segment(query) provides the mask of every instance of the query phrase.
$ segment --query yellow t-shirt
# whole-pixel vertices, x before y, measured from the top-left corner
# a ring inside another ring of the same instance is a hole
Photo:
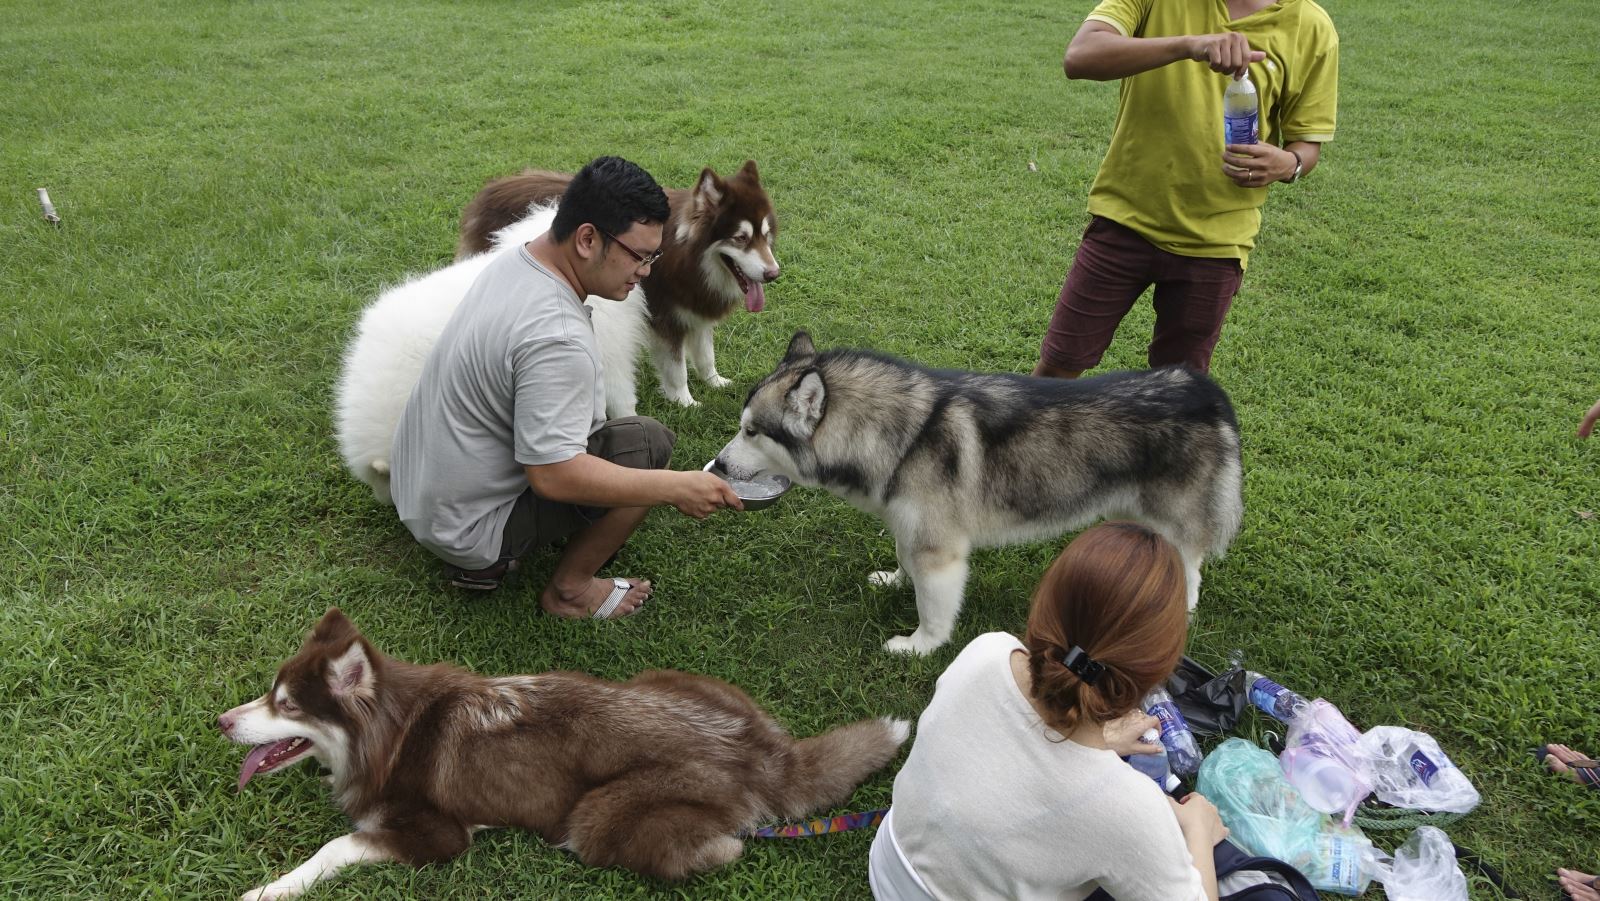
[[[1230,76],[1212,72],[1205,64],[1184,60],[1122,79],[1115,131],[1089,196],[1088,212],[1122,223],[1164,250],[1189,257],[1238,258],[1243,266],[1260,226],[1260,211],[1267,190],[1237,187],[1222,171],[1223,135],[1222,99]],[[1247,35],[1251,49],[1266,52],[1265,60],[1250,65],[1250,76],[1258,91],[1260,140],[1277,145],[1292,141],[1327,142],[1335,136],[1339,38],[1327,13],[1312,0],[1283,0],[1241,19],[1230,20],[1225,0],[1104,0],[1087,16],[1132,37],[1166,37],[1235,31]]]

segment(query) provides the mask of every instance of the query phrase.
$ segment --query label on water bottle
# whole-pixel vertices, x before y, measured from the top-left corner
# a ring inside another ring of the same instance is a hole
[[[1162,738],[1166,739],[1176,735],[1180,730],[1181,716],[1172,702],[1163,701],[1153,704],[1146,712],[1158,719]]]
[[[1342,836],[1325,836],[1320,844],[1327,858],[1320,862],[1319,871],[1311,874],[1315,889],[1348,895],[1359,895],[1362,887],[1361,868],[1361,850],[1357,844]]]
[[[1225,131],[1225,144],[1253,144],[1258,142],[1258,112],[1249,113],[1224,115]]]
[[[1280,720],[1287,721],[1287,711],[1279,711],[1279,698],[1288,691],[1282,686],[1269,678],[1263,676],[1255,679],[1250,688],[1248,694],[1250,702],[1263,712]]]
[[[1430,786],[1438,771],[1438,766],[1426,755],[1419,749],[1412,745],[1412,752],[1408,758],[1411,768],[1421,780],[1425,786]]]

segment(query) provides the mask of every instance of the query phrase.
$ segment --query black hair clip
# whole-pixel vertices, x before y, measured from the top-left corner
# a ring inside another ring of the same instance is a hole
[[[1075,645],[1063,654],[1062,661],[1063,665],[1071,672],[1078,676],[1085,684],[1093,685],[1105,669],[1104,665],[1095,661],[1079,646]]]

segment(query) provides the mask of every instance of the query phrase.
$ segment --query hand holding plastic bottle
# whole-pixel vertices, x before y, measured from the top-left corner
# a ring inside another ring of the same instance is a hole
[[[1293,153],[1271,144],[1258,142],[1250,144],[1227,144],[1223,156],[1223,172],[1240,187],[1261,188],[1293,176],[1298,161]]]
[[[1208,64],[1212,71],[1236,76],[1246,72],[1249,63],[1262,61],[1266,57],[1263,51],[1251,50],[1246,35],[1236,32],[1225,32],[1216,34],[1195,35],[1189,37],[1188,57],[1192,60]]]
[[[1120,756],[1126,757],[1137,754],[1159,754],[1162,747],[1158,744],[1153,745],[1143,741],[1142,736],[1149,731],[1158,729],[1161,723],[1155,717],[1136,709],[1115,720],[1111,720],[1103,725],[1103,737],[1107,747]]]

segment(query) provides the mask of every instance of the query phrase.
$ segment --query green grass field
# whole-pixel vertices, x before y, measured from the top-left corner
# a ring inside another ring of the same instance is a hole
[[[324,608],[337,603],[389,654],[503,673],[574,667],[612,678],[655,666],[701,671],[736,681],[799,734],[865,715],[917,716],[944,665],[976,634],[1021,628],[1028,594],[1059,542],[979,553],[955,641],[925,660],[884,655],[879,643],[916,622],[909,590],[869,590],[863,576],[893,560],[880,524],[821,492],[798,490],[770,512],[697,521],[657,510],[625,552],[618,570],[657,580],[645,615],[609,624],[553,620],[534,603],[551,558],[537,558],[521,583],[488,598],[454,593],[392,515],[342,470],[330,431],[330,388],[357,312],[388,284],[449,261],[459,210],[484,180],[529,165],[571,169],[604,152],[632,157],[670,186],[756,158],[780,214],[783,275],[761,316],[738,315],[718,331],[719,366],[736,387],[694,390],[704,406],[680,410],[645,388],[640,407],[678,432],[677,468],[697,467],[731,436],[745,388],[774,365],[793,329],[810,328],[821,346],[866,345],[938,366],[1027,371],[1085,220],[1085,195],[1111,130],[1116,85],[1065,81],[1060,52],[1090,6],[972,0],[445,3],[440,2],[0,4],[0,539],[0,897],[232,897],[287,870],[347,826],[308,767],[232,790],[243,752],[216,733],[214,715],[259,693]],[[1246,525],[1228,558],[1209,568],[1190,654],[1217,665],[1234,649],[1290,686],[1336,701],[1357,725],[1404,724],[1433,733],[1484,793],[1482,807],[1450,830],[1538,898],[1553,867],[1600,868],[1600,796],[1540,773],[1526,749],[1549,739],[1600,753],[1594,690],[1600,642],[1600,444],[1572,437],[1578,418],[1599,393],[1600,142],[1592,87],[1600,25],[1589,0],[1513,8],[1486,0],[1327,3],[1342,36],[1341,130],[1313,177],[1272,191],[1263,232],[1212,372],[1234,397],[1244,433]],[[448,866],[355,870],[318,891],[323,898],[612,897],[864,897],[868,833],[753,845],[735,866],[675,887],[585,867],[526,833],[496,832]],[[1152,319],[1146,306],[1126,322],[1105,367],[1140,367]],[[886,804],[893,770],[862,786],[849,809]],[[46,226],[34,198],[46,185],[65,222]]]

